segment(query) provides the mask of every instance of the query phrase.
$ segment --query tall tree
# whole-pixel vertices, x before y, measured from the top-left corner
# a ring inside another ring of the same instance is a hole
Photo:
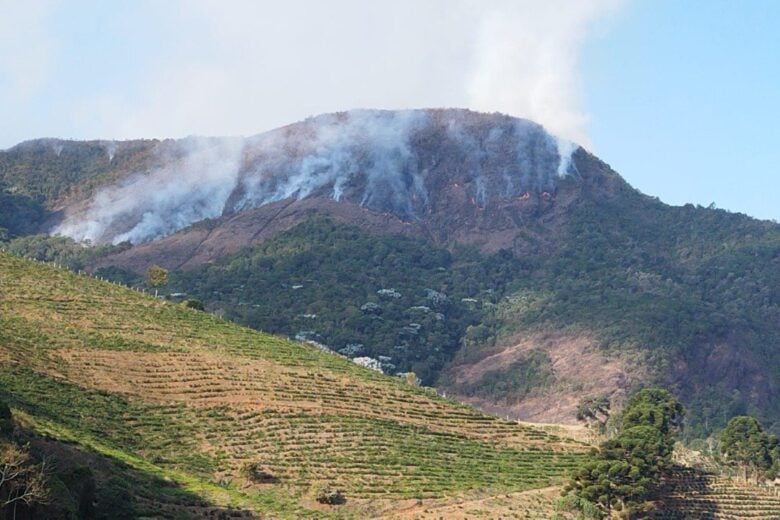
[[[665,435],[669,436],[678,434],[682,429],[685,412],[681,403],[667,390],[660,388],[645,388],[632,395],[627,401],[623,411],[622,422],[622,429],[645,425],[656,428]]]
[[[736,416],[731,419],[721,434],[721,452],[726,460],[739,466],[743,473],[743,479],[747,482],[750,471],[756,479],[761,472],[769,469],[773,466],[772,454],[776,440],[766,434],[758,420],[750,416]]]
[[[613,510],[640,510],[644,502],[649,499],[653,486],[662,474],[671,468],[671,458],[676,433],[681,429],[684,410],[674,396],[662,389],[653,388],[639,391],[629,399],[624,407],[621,427],[616,437],[601,444],[599,451],[573,477],[567,488],[583,499],[596,505],[607,518],[612,518]]]

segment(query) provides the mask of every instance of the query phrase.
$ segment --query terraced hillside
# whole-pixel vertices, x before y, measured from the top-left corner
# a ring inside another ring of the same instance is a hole
[[[664,499],[658,502],[656,509],[650,517],[658,520],[705,519],[739,519],[776,520],[780,518],[780,496],[770,490],[751,485],[745,485],[726,477],[721,477],[689,468],[678,468],[673,475],[665,480],[662,484]]]
[[[471,493],[506,493],[550,486],[583,457],[587,446],[553,431],[501,420],[439,397],[432,392],[363,368],[340,356],[228,323],[208,314],[64,270],[0,253],[0,399],[6,400],[33,435],[75,443],[73,448],[153,479],[154,484],[133,491],[141,514],[172,516],[178,512],[209,516],[217,506],[289,517],[332,514],[358,517],[386,513],[406,500],[439,500]],[[341,507],[320,506],[314,498],[323,485],[342,489],[348,502]],[[251,479],[251,467],[266,473],[265,477]]]

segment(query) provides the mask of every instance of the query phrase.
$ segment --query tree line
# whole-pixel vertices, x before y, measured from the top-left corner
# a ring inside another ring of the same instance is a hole
[[[652,506],[652,502],[662,491],[661,482],[674,471],[673,455],[678,437],[682,431],[686,410],[672,394],[661,388],[645,388],[631,395],[620,413],[616,432],[613,437],[601,443],[584,464],[574,472],[563,493],[573,498],[580,511],[598,518],[636,518]],[[718,436],[717,461],[727,466],[738,468],[744,481],[759,484],[763,480],[774,480],[780,473],[780,443],[776,436],[764,430],[759,421],[754,417],[742,415],[732,418]],[[604,435],[610,415],[610,403],[607,397],[584,398],[578,406],[577,417]]]

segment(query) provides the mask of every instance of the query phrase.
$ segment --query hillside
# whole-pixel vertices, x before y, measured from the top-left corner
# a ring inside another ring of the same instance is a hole
[[[75,457],[103,469],[97,472],[99,488],[110,475],[128,487],[139,515],[215,515],[223,508],[292,517],[329,515],[365,517],[408,500],[453,498],[468,492],[495,493],[547,487],[580,461],[586,446],[561,435],[565,432],[508,422],[439,397],[433,392],[361,367],[340,356],[303,344],[256,332],[175,303],[170,303],[69,271],[0,253],[0,398],[9,403],[39,448],[67,461]],[[343,490],[348,502],[339,508],[318,505],[314,499],[323,484]],[[268,473],[265,483],[251,480],[251,467]]]
[[[155,263],[171,270],[166,293],[186,293],[201,300],[208,310],[261,330],[314,340],[349,356],[371,356],[390,373],[412,370],[425,382],[489,411],[533,421],[573,422],[578,399],[606,394],[617,405],[631,388],[656,383],[673,390],[691,410],[687,437],[706,437],[734,414],[753,413],[776,432],[780,425],[780,299],[780,225],[710,208],[670,206],[636,191],[605,163],[573,144],[556,139],[534,123],[501,115],[457,110],[367,111],[322,115],[247,139],[190,139],[123,143],[34,141],[0,152],[0,176],[13,202],[11,236],[46,230],[65,237],[23,236],[3,245],[14,253],[62,263],[140,288],[144,271]],[[86,248],[73,240],[91,239],[98,247]]]
[[[600,205],[583,203],[557,231],[560,238],[553,255],[545,251],[522,255],[505,250],[491,255],[460,246],[447,250],[408,236],[370,233],[330,221],[310,220],[263,242],[201,267],[171,271],[169,291],[188,293],[237,321],[256,328],[315,340],[348,355],[384,359],[389,372],[413,370],[423,379],[488,410],[536,421],[573,422],[576,403],[585,395],[609,394],[615,400],[635,386],[654,383],[674,389],[691,408],[688,437],[705,436],[733,415],[746,411],[761,415],[772,426],[780,415],[775,395],[780,386],[780,312],[780,227],[715,210],[670,207],[630,194]]]

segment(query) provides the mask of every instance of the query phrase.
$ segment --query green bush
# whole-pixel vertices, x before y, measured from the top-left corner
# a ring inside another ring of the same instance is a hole
[[[346,498],[344,494],[339,490],[328,486],[319,491],[316,500],[320,503],[330,505],[342,505],[346,503]]]

